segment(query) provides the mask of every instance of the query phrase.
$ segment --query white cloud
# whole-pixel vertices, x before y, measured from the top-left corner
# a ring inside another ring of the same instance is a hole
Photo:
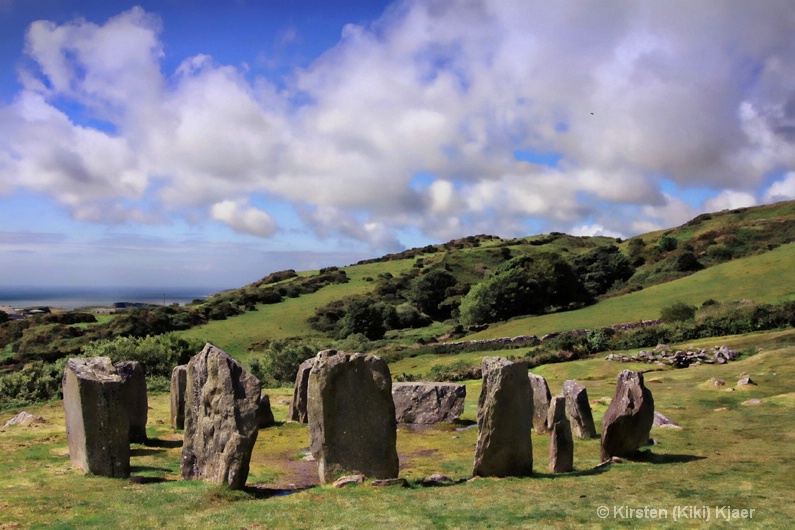
[[[408,0],[395,5],[370,27],[347,25],[338,45],[282,83],[248,77],[245,68],[219,64],[205,54],[186,58],[175,72],[162,72],[161,21],[137,7],[99,25],[80,20],[61,25],[40,21],[29,27],[26,50],[38,68],[21,73],[23,88],[14,103],[0,109],[0,191],[25,188],[54,196],[78,218],[101,222],[159,222],[171,215],[200,216],[204,212],[242,233],[268,237],[278,229],[270,215],[240,199],[254,193],[298,207],[303,221],[318,236],[365,243],[379,249],[397,249],[399,232],[412,229],[435,239],[478,232],[520,236],[528,223],[609,234],[642,231],[682,223],[700,212],[661,190],[661,180],[724,191],[705,203],[705,209],[752,203],[752,193],[769,171],[795,166],[795,40],[795,15],[788,2],[741,3],[693,2],[588,4],[518,0],[461,2]],[[561,160],[553,169],[514,160],[517,149],[559,154]],[[790,177],[768,189],[766,200],[791,193]],[[85,108],[84,121],[65,114],[62,102]],[[417,173],[436,176],[421,190],[412,186]]]
[[[620,238],[627,237],[622,233],[612,231],[599,224],[593,224],[589,225],[583,225],[572,228],[571,234],[577,236],[603,236],[617,238],[622,237]]]
[[[268,213],[239,201],[226,200],[212,205],[210,210],[212,218],[226,224],[236,232],[261,237],[270,237],[276,230],[276,224],[274,220]]]
[[[734,209],[753,206],[757,205],[757,200],[752,194],[731,190],[724,190],[715,197],[704,202],[704,207],[707,212],[714,212],[729,209]]]
[[[764,198],[765,202],[776,202],[795,199],[795,172],[788,172],[784,177],[784,178],[773,183],[771,185],[766,192]]]

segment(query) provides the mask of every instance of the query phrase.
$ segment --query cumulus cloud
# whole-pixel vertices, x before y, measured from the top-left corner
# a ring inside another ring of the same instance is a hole
[[[220,64],[207,55],[187,56],[175,72],[162,71],[161,21],[138,7],[98,25],[81,19],[60,25],[40,20],[27,29],[26,52],[36,67],[21,74],[22,89],[13,103],[0,109],[0,192],[24,188],[52,195],[80,218],[100,222],[162,222],[171,215],[208,215],[239,232],[267,238],[279,230],[271,214],[240,199],[254,193],[294,207],[307,228],[317,235],[359,242],[381,250],[399,248],[399,232],[411,229],[432,238],[455,237],[481,231],[507,236],[523,235],[529,225],[572,231],[628,235],[685,221],[700,211],[661,190],[662,180],[715,192],[702,207],[715,209],[756,203],[754,192],[771,172],[795,166],[795,40],[795,12],[786,0],[728,4],[710,1],[580,3],[517,0],[461,2],[405,0],[396,3],[371,25],[346,25],[339,44],[282,83],[249,76],[244,67]],[[552,167],[517,160],[517,151],[557,154],[560,160]],[[763,200],[792,194],[790,176],[769,188]],[[66,113],[65,106],[81,106],[85,120]],[[421,172],[432,180],[418,189],[414,179]]]
[[[217,203],[212,206],[210,210],[212,218],[226,224],[236,232],[263,237],[271,236],[276,230],[276,223],[272,217],[267,213],[254,207],[249,206],[239,201],[226,200]]]
[[[788,172],[782,179],[775,182],[769,187],[765,194],[764,198],[765,202],[775,202],[795,199],[795,172]]]

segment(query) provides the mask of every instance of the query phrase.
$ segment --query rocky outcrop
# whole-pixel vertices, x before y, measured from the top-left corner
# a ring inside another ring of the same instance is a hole
[[[307,412],[307,394],[309,375],[315,360],[315,358],[304,360],[299,367],[295,383],[293,397],[288,412],[288,421],[293,421],[303,423],[307,423],[308,419]]]
[[[493,357],[484,357],[482,364],[482,387],[478,405],[477,423],[478,433],[473,474],[477,476],[529,476],[532,472],[532,453],[531,430],[533,414],[532,395],[526,362],[511,362],[503,358]]]
[[[642,350],[636,354],[629,355],[611,353],[606,356],[604,360],[619,362],[638,362],[653,363],[661,366],[670,365],[676,368],[686,368],[690,366],[698,366],[702,364],[724,364],[739,358],[739,353],[725,346],[716,346],[710,349],[672,350],[666,345],[660,345],[652,351]]]
[[[145,444],[147,440],[146,428],[148,413],[148,401],[145,375],[143,369],[137,361],[121,361],[113,364],[121,378],[122,386],[122,399],[123,407],[127,411],[129,428],[129,442]]]
[[[184,429],[185,409],[187,381],[187,365],[180,365],[175,367],[172,371],[170,387],[170,411],[171,423],[174,428],[180,430]]]
[[[569,421],[566,415],[566,400],[564,396],[556,396],[551,401],[548,413],[548,423],[550,427],[550,455],[549,468],[552,473],[563,473],[573,471],[573,455],[574,445]]]
[[[391,390],[391,376],[386,362],[378,356],[325,350],[318,353],[310,372],[307,390],[307,407],[311,452],[317,463],[321,484],[331,483],[339,475],[358,474],[379,479],[394,478],[398,476],[399,466],[396,444],[396,432],[397,424]]]
[[[234,490],[244,487],[248,474],[251,454],[258,432],[261,383],[226,353],[208,343],[201,352],[190,360],[187,371],[185,426],[181,465],[183,479],[200,479],[216,484],[226,484]]]
[[[424,382],[392,383],[392,395],[395,406],[396,418],[399,423],[406,423],[429,424],[456,421],[463,411],[466,394],[466,386],[452,383]]]
[[[642,373],[625,370],[618,375],[615,394],[604,416],[601,443],[601,460],[605,461],[614,456],[623,457],[632,456],[640,447],[648,442],[651,428],[654,421],[654,403],[651,391],[645,387]]]
[[[85,359],[68,359],[62,380],[66,430],[70,460],[74,466],[85,472],[103,476],[126,478],[130,473],[129,423],[122,394],[122,379],[107,356]]]
[[[585,387],[573,380],[566,380],[563,385],[563,394],[566,400],[566,411],[569,416],[571,425],[571,429],[575,437],[583,439],[593,438],[598,436],[595,428],[592,412]]]
[[[275,425],[275,419],[271,408],[269,395],[262,393],[258,413],[258,428],[266,428]]]
[[[547,417],[552,397],[546,379],[539,375],[528,373],[533,396],[533,427],[537,433],[544,433],[549,432],[550,428]]]

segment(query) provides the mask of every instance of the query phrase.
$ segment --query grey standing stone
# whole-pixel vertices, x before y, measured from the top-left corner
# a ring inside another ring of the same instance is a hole
[[[258,428],[265,428],[275,425],[275,419],[270,404],[270,400],[268,395],[263,393],[261,396],[260,404],[258,412]]]
[[[85,472],[108,477],[127,478],[130,472],[129,423],[122,397],[122,379],[107,356],[85,359],[68,359],[62,380],[66,428],[70,459],[73,465]]]
[[[311,451],[317,463],[321,483],[328,484],[340,475],[359,474],[379,479],[397,478],[399,471],[399,463],[396,448],[396,432],[397,424],[391,390],[391,376],[386,362],[379,357],[357,353],[351,354],[329,350],[319,352],[310,373],[307,391],[308,401],[308,417]]]
[[[403,423],[432,424],[442,422],[454,422],[463,412],[466,393],[466,386],[452,383],[424,382],[404,382],[392,384],[392,396],[394,401],[397,421]]]
[[[528,374],[533,394],[533,427],[537,433],[545,433],[549,431],[551,427],[548,423],[548,411],[552,397],[546,379],[539,375],[531,373]]]
[[[148,401],[145,375],[143,369],[137,361],[121,361],[113,364],[121,378],[122,382],[122,397],[123,405],[128,414],[129,432],[129,443],[146,443],[147,439],[146,428],[148,413]]]
[[[570,424],[569,420],[566,416],[566,400],[564,396],[557,396],[552,399],[548,414],[548,422],[550,426],[551,435],[550,440],[550,457],[549,468],[552,473],[563,473],[573,471],[573,454],[574,446]]]
[[[531,385],[527,374],[528,368],[526,362],[511,362],[503,358],[493,357],[484,357],[482,364],[482,387],[478,405],[477,423],[478,427],[478,434],[473,473],[477,476],[529,476],[532,472],[532,453],[531,430],[533,411]]]
[[[563,385],[563,394],[566,399],[566,407],[570,420],[572,432],[577,437],[583,439],[594,438],[598,436],[596,430],[593,417],[592,412],[585,387],[573,380],[566,380]]]
[[[650,435],[650,431],[654,421],[654,403],[651,391],[645,387],[642,373],[624,370],[618,376],[615,395],[604,415],[601,444],[601,460],[604,461],[613,456],[623,457],[632,456],[640,447],[648,442]]]
[[[170,387],[170,407],[171,423],[174,428],[180,430],[184,429],[186,395],[187,381],[187,365],[178,365],[172,371]]]
[[[307,393],[309,377],[310,372],[315,361],[315,358],[304,360],[299,367],[295,383],[293,397],[288,412],[288,420],[303,423],[308,423],[307,408]]]
[[[187,480],[199,479],[216,484],[226,484],[234,490],[244,487],[248,474],[251,454],[258,432],[261,385],[258,379],[247,371],[224,351],[208,343],[201,352],[192,358],[188,364],[187,377],[184,437],[181,464],[182,477]]]

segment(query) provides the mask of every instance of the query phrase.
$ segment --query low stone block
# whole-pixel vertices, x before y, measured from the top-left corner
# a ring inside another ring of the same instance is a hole
[[[122,379],[107,356],[85,359],[68,359],[62,380],[66,430],[70,460],[74,466],[85,472],[108,477],[127,478],[130,473],[129,430],[128,415],[122,398]]]
[[[424,382],[404,382],[392,384],[392,395],[395,406],[396,418],[399,423],[433,424],[443,422],[452,422],[458,419],[463,411],[466,394],[466,386],[452,383]]]

